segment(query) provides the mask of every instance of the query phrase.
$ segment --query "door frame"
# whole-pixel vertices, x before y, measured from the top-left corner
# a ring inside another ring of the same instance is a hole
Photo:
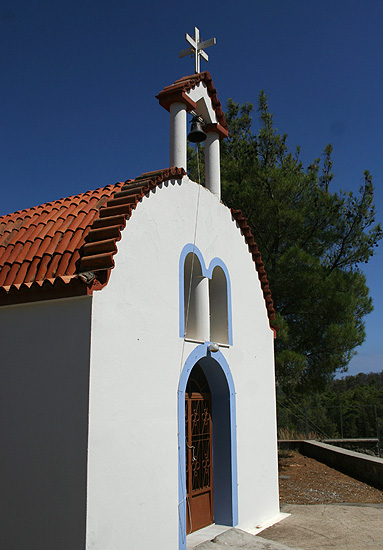
[[[236,397],[234,383],[228,363],[220,350],[213,353],[208,350],[209,342],[205,342],[194,349],[187,358],[181,373],[178,388],[178,458],[179,498],[178,502],[179,522],[179,550],[186,550],[186,507],[185,436],[185,392],[188,379],[194,366],[198,361],[203,370],[209,384],[213,403],[213,423],[218,427],[213,432],[213,466],[214,488],[214,523],[231,526],[238,525],[237,450],[236,423]]]

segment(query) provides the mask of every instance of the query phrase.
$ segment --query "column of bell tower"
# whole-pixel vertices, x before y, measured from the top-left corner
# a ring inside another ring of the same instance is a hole
[[[201,121],[202,129],[206,134],[206,139],[204,144],[205,160],[205,185],[219,200],[221,196],[220,167],[220,140],[228,136],[228,131],[223,112],[209,73],[205,72],[180,79],[173,84],[164,88],[157,96],[161,105],[170,112],[170,132],[169,155],[170,167],[184,168],[187,172],[187,113],[190,112]]]
[[[170,105],[170,132],[169,155],[169,166],[183,168],[187,171],[187,107],[185,103],[175,102]]]

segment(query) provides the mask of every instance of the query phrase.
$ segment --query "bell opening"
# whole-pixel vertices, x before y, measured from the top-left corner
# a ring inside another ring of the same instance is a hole
[[[191,122],[191,128],[190,132],[187,137],[188,141],[192,142],[193,143],[200,143],[206,140],[207,135],[204,131],[201,122],[198,118],[199,117],[193,117],[192,121]]]

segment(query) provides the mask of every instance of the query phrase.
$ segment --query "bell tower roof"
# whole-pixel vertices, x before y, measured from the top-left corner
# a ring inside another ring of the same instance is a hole
[[[184,103],[188,112],[193,112],[203,119],[205,125],[216,124],[216,130],[219,134],[221,139],[228,136],[228,128],[222,108],[221,103],[218,98],[210,73],[206,71],[204,72],[182,77],[170,85],[165,87],[156,97],[159,101],[160,105],[169,111],[172,103]]]

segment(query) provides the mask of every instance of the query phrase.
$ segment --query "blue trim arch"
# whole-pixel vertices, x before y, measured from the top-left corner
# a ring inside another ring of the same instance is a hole
[[[202,271],[202,275],[212,280],[213,272],[215,267],[220,267],[224,273],[226,278],[227,302],[227,306],[228,310],[227,314],[228,320],[228,344],[233,346],[232,321],[231,285],[229,272],[224,262],[219,257],[214,257],[207,268],[202,254],[198,247],[191,243],[187,243],[184,247],[181,252],[179,264],[179,337],[184,338],[185,334],[184,285],[184,273],[185,259],[189,253],[194,253],[197,257],[200,263]]]
[[[208,349],[210,341],[196,347],[190,354],[185,363],[180,377],[178,391],[178,466],[179,488],[179,550],[186,550],[186,504],[185,439],[185,392],[190,373],[198,361],[208,381],[212,396],[213,408],[212,412],[213,420],[213,467],[214,489],[214,522],[223,525],[234,526],[238,524],[238,494],[237,471],[236,404],[236,398],[234,382],[229,366],[221,351],[211,353]]]

